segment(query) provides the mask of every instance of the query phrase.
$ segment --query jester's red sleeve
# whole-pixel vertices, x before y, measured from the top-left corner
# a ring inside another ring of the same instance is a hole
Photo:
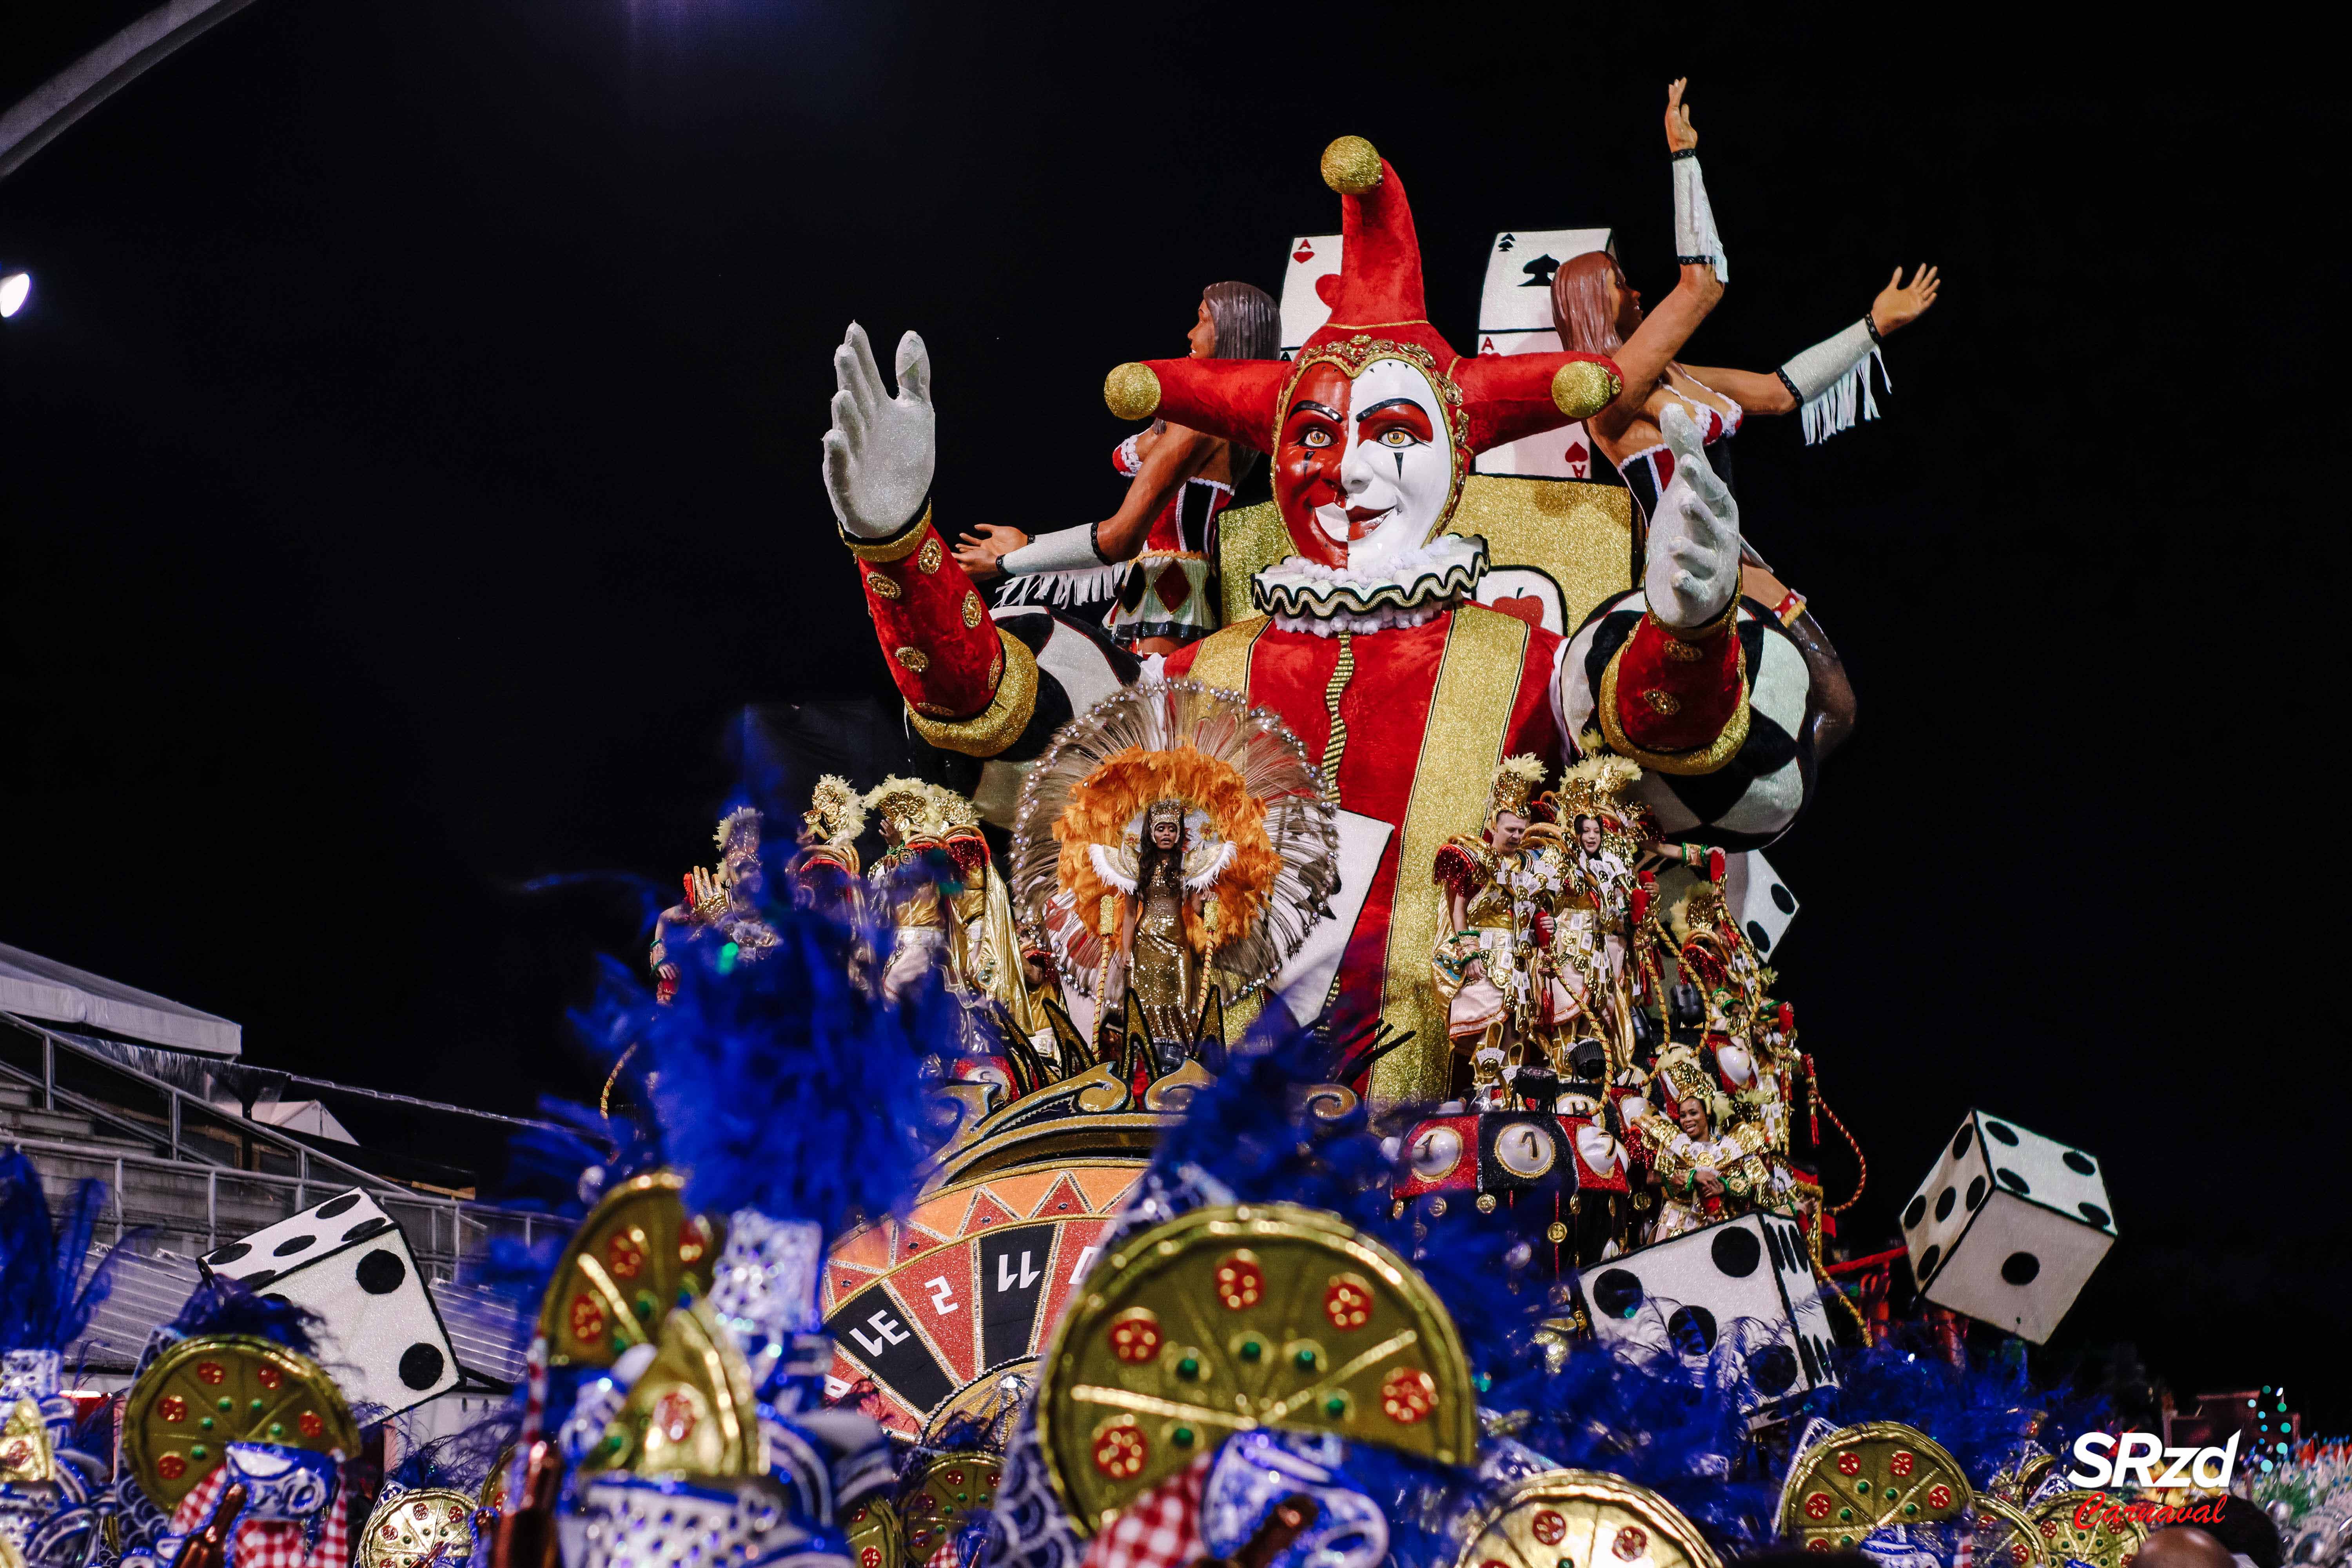
[[[842,537],[855,556],[877,637],[918,731],[934,744],[978,756],[993,756],[1020,735],[1034,707],[1038,674],[1034,656],[1021,642],[999,632],[982,598],[933,528],[929,506],[913,524],[886,540]]]
[[[1748,674],[1737,627],[1739,602],[1736,595],[1729,607],[1707,626],[1695,630],[1669,629],[1646,613],[1633,633],[1611,658],[1602,675],[1595,712],[1611,748],[1660,772],[1686,774],[1712,772],[1728,761],[1745,741],[1748,727]]]

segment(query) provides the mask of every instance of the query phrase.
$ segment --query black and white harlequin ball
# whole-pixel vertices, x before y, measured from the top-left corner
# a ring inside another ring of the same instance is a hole
[[[1681,776],[1646,768],[1633,793],[1650,805],[1668,838],[1696,837],[1729,850],[1763,848],[1785,832],[1801,813],[1811,785],[1813,763],[1804,725],[1811,683],[1802,655],[1775,617],[1752,601],[1742,600],[1737,626],[1751,685],[1748,732],[1742,747],[1724,767],[1711,773]],[[1644,614],[1645,599],[1637,588],[1603,603],[1579,629],[1565,650],[1561,689],[1568,731],[1572,737],[1598,728],[1594,707],[1608,663],[1632,636]]]

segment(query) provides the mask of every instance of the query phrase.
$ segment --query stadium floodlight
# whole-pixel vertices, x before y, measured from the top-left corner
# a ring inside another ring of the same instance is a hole
[[[26,301],[30,292],[32,280],[28,272],[17,271],[0,278],[0,318],[11,318],[17,314]]]

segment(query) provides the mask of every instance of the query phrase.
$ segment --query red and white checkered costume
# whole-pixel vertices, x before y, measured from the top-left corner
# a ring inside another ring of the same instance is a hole
[[[230,1568],[348,1568],[350,1558],[350,1492],[340,1487],[314,1547],[306,1550],[303,1523],[291,1521],[241,1520],[233,1537]],[[193,1534],[209,1517],[229,1470],[224,1462],[187,1494],[173,1513],[171,1526],[174,1534]]]
[[[1140,1496],[1092,1541],[1080,1568],[1184,1568],[1208,1552],[1199,1529],[1202,1502],[1212,1456],[1203,1454],[1186,1468]]]

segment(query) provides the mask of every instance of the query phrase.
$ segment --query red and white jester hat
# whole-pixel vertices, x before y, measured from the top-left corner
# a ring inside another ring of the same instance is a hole
[[[1347,135],[1330,143],[1320,159],[1324,182],[1342,196],[1343,246],[1340,269],[1318,280],[1318,294],[1332,310],[1328,321],[1307,339],[1295,362],[1183,358],[1122,363],[1106,377],[1105,398],[1113,414],[1130,420],[1158,416],[1265,452],[1275,453],[1281,426],[1297,382],[1315,363],[1336,363],[1353,377],[1376,358],[1402,358],[1421,366],[1448,406],[1455,463],[1453,490],[1431,536],[1450,518],[1474,454],[1590,416],[1608,405],[1622,387],[1620,371],[1608,357],[1579,352],[1461,357],[1426,319],[1421,254],[1406,194],[1396,173],[1366,139]]]

